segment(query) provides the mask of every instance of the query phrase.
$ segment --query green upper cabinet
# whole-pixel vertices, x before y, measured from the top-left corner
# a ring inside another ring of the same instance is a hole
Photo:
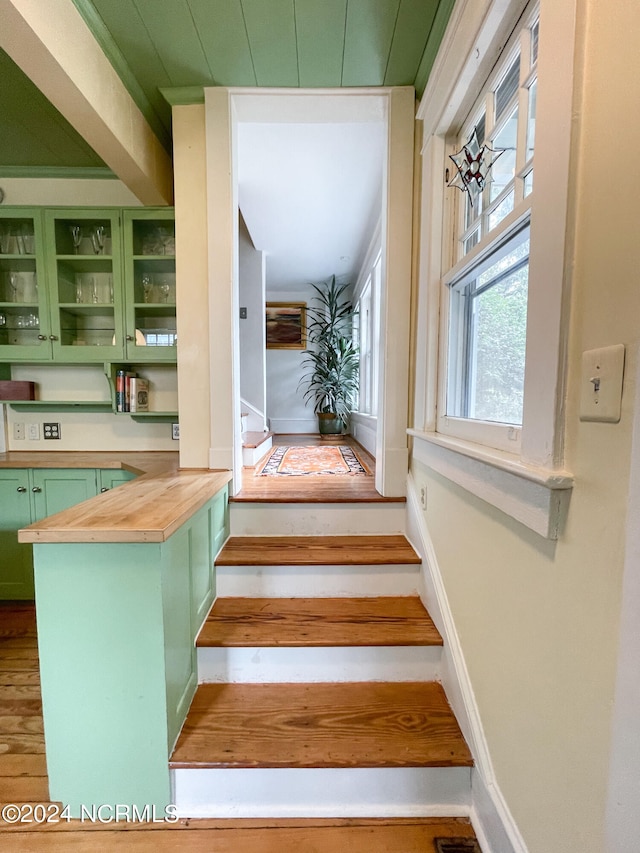
[[[176,361],[176,301],[174,209],[168,208],[105,209],[89,208],[0,208],[0,361],[56,361],[62,363]]]
[[[136,210],[124,210],[123,215],[125,303],[125,359],[136,361],[176,361],[176,295],[175,230],[174,213],[172,209],[142,209]]]
[[[45,281],[44,247],[41,210],[37,208],[24,208],[18,209],[0,208],[0,359],[40,360],[50,358],[51,350],[50,336],[51,332],[47,289]]]
[[[52,355],[54,359],[67,362],[103,361],[124,356],[122,288],[122,248],[119,210],[79,209],[45,210],[45,237],[47,252],[47,277],[50,298]]]

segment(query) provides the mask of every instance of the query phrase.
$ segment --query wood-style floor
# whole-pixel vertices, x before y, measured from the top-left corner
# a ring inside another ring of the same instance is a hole
[[[0,819],[0,850],[12,853],[108,853],[177,853],[186,849],[195,853],[345,853],[436,853],[435,838],[474,838],[469,820],[452,818],[418,819],[311,819],[181,820],[174,824],[142,823],[94,824],[75,820],[46,823],[26,822],[11,823]],[[29,815],[28,807],[49,802],[45,757],[36,636],[35,609],[32,604],[0,603],[0,808],[7,804],[20,804],[25,816]]]
[[[260,463],[254,468],[243,468],[242,490],[231,500],[239,502],[271,502],[275,503],[314,502],[367,502],[404,501],[405,497],[395,498],[385,498],[375,490],[375,459],[350,436],[343,436],[338,443],[352,447],[365,463],[372,473],[363,475],[317,475],[302,477],[270,476],[257,473],[261,468]],[[286,435],[280,434],[273,437],[274,446],[284,445],[295,446],[312,446],[326,444],[316,435]]]

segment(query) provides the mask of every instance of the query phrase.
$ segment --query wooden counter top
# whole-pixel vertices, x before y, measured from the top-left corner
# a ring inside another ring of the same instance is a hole
[[[231,472],[178,468],[178,454],[169,452],[131,453],[43,453],[11,452],[0,455],[0,467],[81,468],[122,468],[137,474],[137,478],[107,492],[100,494],[20,530],[17,537],[20,542],[35,543],[103,542],[162,542],[169,538],[182,524],[231,480]]]
[[[49,468],[78,469],[94,468],[105,469],[123,469],[138,475],[169,470],[177,470],[179,463],[179,456],[178,452],[162,451],[136,452],[102,451],[98,452],[86,451],[79,452],[67,451],[54,452],[42,451],[11,451],[0,454],[0,468]]]

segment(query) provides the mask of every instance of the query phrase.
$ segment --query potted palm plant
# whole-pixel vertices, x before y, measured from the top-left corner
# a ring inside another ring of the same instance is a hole
[[[317,416],[321,436],[342,435],[347,431],[350,413],[354,410],[357,401],[358,385],[359,353],[352,336],[353,322],[356,312],[346,296],[349,284],[337,284],[333,275],[329,281],[320,285],[312,285],[315,292],[314,304],[307,308],[307,339],[309,347],[303,359],[304,371],[300,382],[307,387],[304,396],[305,401],[313,401],[314,411]]]

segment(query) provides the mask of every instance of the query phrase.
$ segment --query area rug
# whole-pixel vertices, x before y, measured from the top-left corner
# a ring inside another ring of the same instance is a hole
[[[351,447],[339,445],[331,446],[279,446],[274,449],[259,475],[307,476],[322,475],[365,475],[370,473]]]

